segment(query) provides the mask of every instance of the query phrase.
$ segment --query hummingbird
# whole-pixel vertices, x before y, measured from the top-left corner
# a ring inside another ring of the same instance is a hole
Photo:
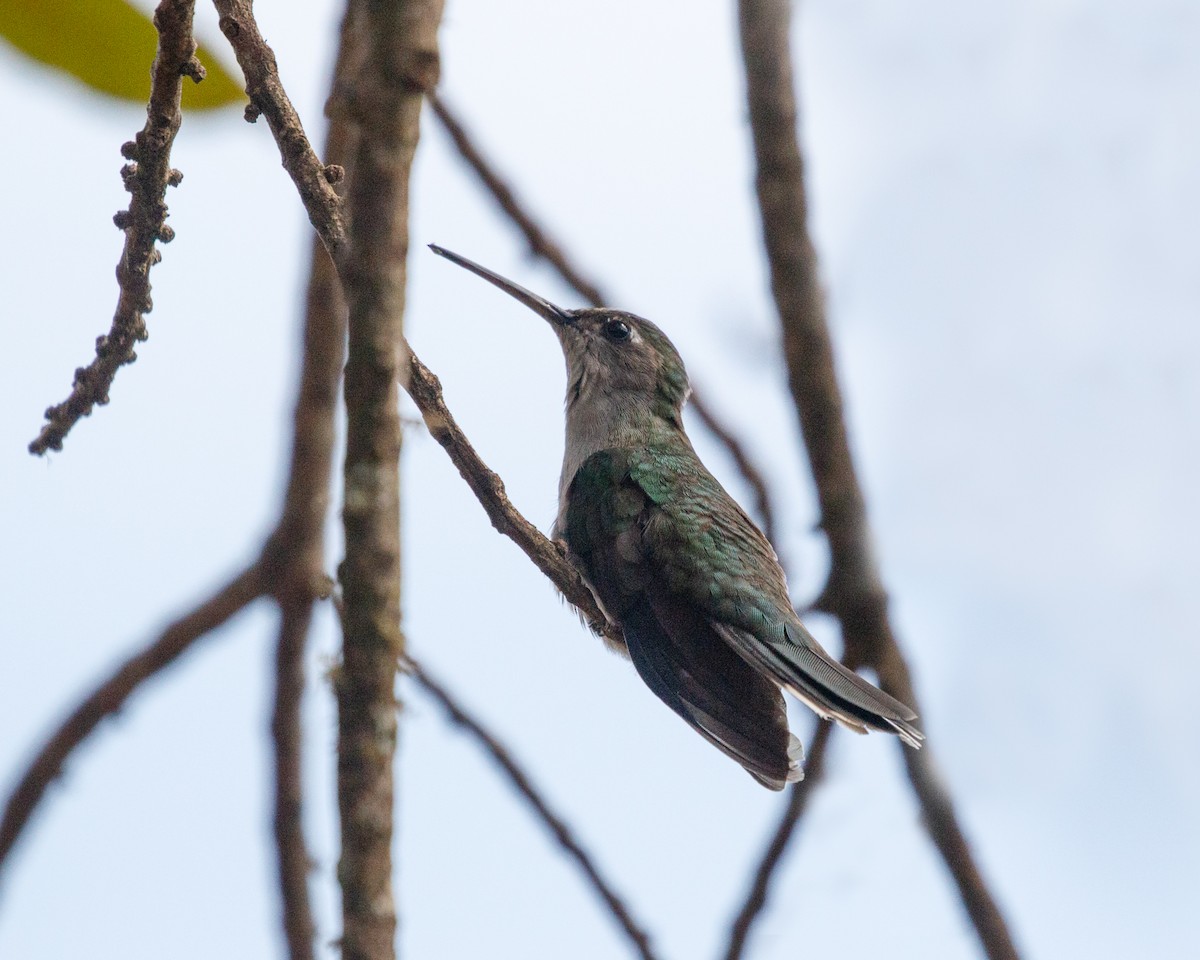
[[[738,762],[760,783],[774,791],[803,778],[801,743],[789,730],[783,689],[821,716],[861,734],[873,729],[894,733],[915,749],[924,737],[912,724],[916,713],[831,657],[803,625],[789,597],[785,576],[770,542],[700,460],[685,431],[681,413],[691,388],[679,351],[655,324],[631,313],[607,308],[564,309],[473,261],[433,244],[432,251],[490,282],[547,320],[562,346],[567,368],[565,447],[553,539],[561,542],[607,617],[620,628],[632,664],[651,691],[713,745]]]

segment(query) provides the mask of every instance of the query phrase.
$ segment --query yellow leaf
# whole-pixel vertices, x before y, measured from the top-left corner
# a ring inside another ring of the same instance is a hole
[[[144,104],[149,98],[151,68],[157,48],[157,32],[148,16],[124,0],[0,0],[0,35],[29,57],[65,72],[94,89],[115,97]],[[207,110],[246,102],[242,86],[204,45],[196,52],[208,75],[200,85],[184,77],[182,102],[184,109]]]

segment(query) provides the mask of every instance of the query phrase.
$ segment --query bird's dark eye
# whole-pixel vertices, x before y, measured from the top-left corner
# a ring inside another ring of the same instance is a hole
[[[631,336],[631,328],[626,322],[618,319],[613,319],[606,322],[604,326],[604,334],[610,341],[617,342],[624,342],[629,340]]]

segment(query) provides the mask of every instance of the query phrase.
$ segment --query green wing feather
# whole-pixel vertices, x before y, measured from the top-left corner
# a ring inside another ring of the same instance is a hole
[[[570,493],[564,535],[604,608],[621,624],[633,664],[652,691],[705,738],[740,763],[763,784],[776,790],[803,775],[798,760],[801,745],[788,731],[786,709],[778,686],[749,664],[713,628],[706,616],[684,597],[669,588],[644,553],[643,528],[658,508],[650,495],[629,476],[630,458],[625,451],[602,451],[585,462],[575,476]]]
[[[820,715],[864,734],[868,728],[895,732],[912,746],[919,746],[922,736],[910,722],[917,716],[909,707],[878,689],[830,656],[799,620],[789,599],[785,578],[772,547],[750,519],[692,453],[647,451],[634,456],[629,475],[653,497],[657,509],[645,527],[645,551],[653,566],[664,574],[670,589],[685,595],[706,613],[718,634],[749,662],[799,698]]]
[[[655,693],[713,742],[740,761],[763,782],[779,783],[779,758],[790,749],[779,736],[779,722],[787,723],[781,707],[753,695],[752,675],[785,688],[817,712],[861,733],[872,728],[896,732],[909,744],[918,745],[922,736],[911,723],[914,712],[843,666],[825,652],[794,614],[781,568],[770,544],[688,447],[609,450],[595,454],[578,470],[569,495],[566,538],[603,605],[624,626],[634,664]],[[740,698],[756,703],[753,722],[743,716],[738,731],[768,720],[776,757],[775,771],[766,777],[747,761],[746,734],[730,734]],[[724,677],[739,676],[737,689],[721,685]],[[723,732],[711,723],[715,703]]]

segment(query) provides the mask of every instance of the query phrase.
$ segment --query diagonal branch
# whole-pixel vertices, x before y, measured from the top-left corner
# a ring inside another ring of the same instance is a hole
[[[770,884],[791,840],[813,792],[823,778],[826,753],[832,730],[831,721],[820,721],[817,725],[805,764],[805,778],[792,786],[782,817],[759,863],[745,901],[731,927],[725,960],[739,960],[744,954],[751,928],[766,906]]]
[[[990,960],[1020,960],[1004,917],[976,861],[957,814],[952,798],[938,773],[933,754],[926,748],[919,751],[902,749],[907,776],[920,805],[924,825],[952,876],[964,906]],[[891,631],[890,623],[884,622],[875,635],[879,640],[872,661],[883,687],[919,711],[919,702],[912,683],[910,670]]]
[[[0,822],[0,870],[49,786],[60,774],[71,753],[108,717],[116,714],[142,683],[174,662],[198,640],[208,635],[265,593],[266,585],[261,564],[255,563],[240,573],[213,596],[166,628],[154,642],[130,658],[78,706],[47,741],[26,770],[9,799]]]
[[[71,393],[66,400],[45,410],[46,423],[27,449],[36,456],[60,449],[67,434],[81,418],[109,401],[109,390],[119,368],[136,360],[135,344],[148,338],[144,317],[151,309],[149,274],[151,266],[161,260],[155,241],[169,242],[175,234],[167,225],[166,187],[180,184],[183,174],[170,167],[170,151],[181,122],[180,99],[184,75],[199,83],[206,72],[195,55],[196,45],[192,33],[194,0],[163,0],[154,13],[154,23],[159,35],[146,123],[135,139],[123,145],[122,153],[130,162],[121,169],[122,179],[131,196],[129,208],[116,214],[114,222],[126,235],[117,275],[120,292],[110,332],[96,339],[96,357],[87,367],[77,368]]]
[[[524,237],[532,253],[546,260],[567,284],[592,306],[608,306],[611,302],[596,283],[585,276],[559,243],[553,240],[517,197],[513,187],[484,155],[461,121],[440,95],[435,92],[429,95],[430,104],[464,160],[476,174],[485,188]],[[722,424],[700,391],[693,390],[690,400],[691,408],[718,442],[726,448],[743,478],[753,491],[764,533],[772,543],[776,543],[774,513],[762,471],[756,466],[744,447],[729,428]]]
[[[532,253],[550,263],[563,279],[592,306],[606,306],[609,302],[598,286],[583,275],[557,243],[550,238],[546,232],[518,200],[513,188],[484,156],[461,122],[437,92],[430,92],[429,101],[435,114],[451,138],[462,157],[476,174],[484,186],[525,238]]]
[[[608,621],[591,592],[560,546],[552,542],[517,511],[508,498],[502,481],[482,460],[469,442],[444,402],[440,382],[410,349],[403,385],[419,409],[431,434],[444,449],[487,513],[496,530],[513,540],[576,608],[591,627],[616,649],[624,649],[623,635],[618,627]]]
[[[648,935],[632,917],[627,906],[601,874],[593,858],[582,847],[568,824],[550,809],[544,797],[503,744],[464,709],[448,691],[411,658],[404,658],[402,666],[424,690],[440,704],[453,722],[464,729],[479,743],[506,775],[514,788],[528,803],[538,818],[545,824],[561,847],[573,858],[599,898],[603,901],[638,953],[645,960],[656,960]]]
[[[726,425],[722,423],[711,409],[706,395],[693,391],[690,400],[690,406],[707,429],[727,450],[745,481],[750,487],[755,499],[755,507],[761,523],[762,531],[778,552],[777,529],[772,501],[763,475],[746,450],[743,444]]]
[[[214,0],[221,30],[230,43],[246,81],[246,91],[251,103],[246,112],[246,119],[253,123],[260,115],[265,117],[279,148],[283,165],[296,187],[312,224],[336,264],[343,255],[346,242],[346,226],[342,200],[334,187],[344,176],[344,169],[334,164],[326,166],[318,160],[295,109],[282,86],[273,52],[262,37],[254,18],[252,0]]]
[[[299,700],[303,687],[302,654],[312,604],[323,589],[322,533],[328,506],[337,389],[340,382],[343,331],[339,305],[327,303],[339,293],[322,252],[310,296],[303,369],[295,419],[295,436],[288,490],[278,525],[264,546],[261,558],[217,595],[172,625],[155,643],[128,661],[76,708],[34,760],[8,802],[0,828],[0,868],[63,764],[107,715],[119,709],[143,683],[175,661],[189,647],[259,596],[273,594],[282,611],[275,710],[272,726],[276,742],[276,826],[286,931],[293,959],[312,955],[312,925],[306,890],[308,858],[300,828],[300,758]],[[179,174],[168,167],[169,146],[178,127],[179,76],[203,77],[203,70],[192,57],[191,17],[193,4],[165,0],[154,14],[160,37],[146,129],[123,151],[140,162],[122,171],[133,197],[125,223],[126,248],[119,271],[123,295],[116,321],[144,340],[141,313],[148,312],[148,268],[157,259],[153,239],[169,240],[162,197],[166,184],[178,182]],[[301,162],[290,167],[301,171],[317,216],[336,242],[341,225],[340,200],[324,188],[341,173],[338,167],[308,169]],[[72,422],[61,418],[42,432],[48,448],[56,448]],[[259,60],[250,75],[259,88],[272,82],[273,58],[268,69]],[[101,345],[99,362],[120,356],[111,347],[119,341],[110,336],[108,346]],[[293,120],[303,140],[294,111],[271,111],[283,124]],[[241,25],[225,24],[236,35]]]
[[[444,403],[439,382],[401,340],[403,358],[398,378],[417,404],[431,433],[443,445],[499,531],[513,539],[597,629],[616,645],[623,644],[619,631],[607,622],[585,584],[561,551],[522,517],[507,499],[501,480],[486,467],[470,445]],[[274,60],[253,23],[249,7],[237,0],[217,0],[225,33],[229,36],[246,77],[255,79],[250,99],[268,119],[277,118],[270,126],[316,230],[330,254],[344,289],[349,293],[361,264],[351,262],[340,201],[319,185],[324,169],[309,145],[277,76]],[[355,956],[369,949],[385,955],[381,929],[395,924],[390,897],[385,891],[382,901],[365,903],[385,906],[383,921],[370,931],[359,930]],[[352,913],[362,901],[346,904],[347,933]],[[342,865],[344,903],[348,897],[345,856]],[[360,113],[362,104],[351,102],[344,106],[347,113]],[[358,180],[363,174],[356,160],[350,180]],[[436,63],[427,59],[422,63],[427,71]],[[317,184],[316,190],[304,190],[303,184]],[[343,941],[343,952],[350,956],[350,945]],[[370,882],[354,887],[365,892]],[[383,814],[377,804],[369,812]],[[348,827],[357,829],[354,816]]]
[[[790,383],[819,499],[822,526],[830,543],[831,573],[817,605],[840,620],[848,658],[875,668],[885,689],[919,710],[907,666],[899,648],[887,613],[887,599],[872,550],[864,499],[853,462],[818,276],[815,250],[808,234],[802,158],[795,130],[797,114],[788,31],[791,5],[785,0],[739,0],[739,20],[757,172],[756,185],[774,296],[781,323]],[[983,948],[990,960],[1017,960],[1018,953],[998,905],[980,873],[947,794],[936,785],[929,748],[918,752],[902,748],[908,772],[933,838],[951,874]]]

